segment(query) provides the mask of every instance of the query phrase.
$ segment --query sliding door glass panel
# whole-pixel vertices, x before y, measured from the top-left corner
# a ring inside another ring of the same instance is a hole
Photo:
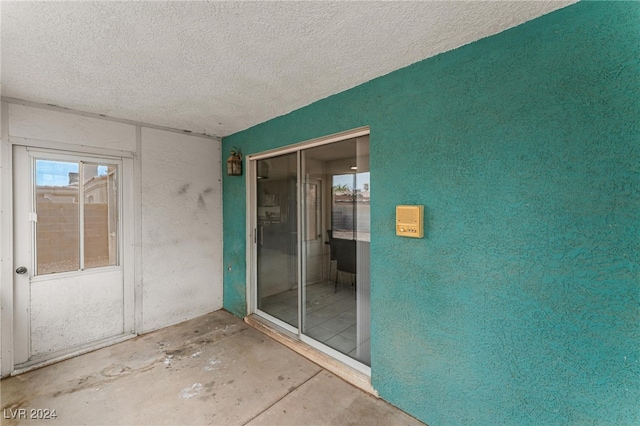
[[[79,163],[38,159],[35,166],[35,195],[36,211],[38,219],[36,225],[36,274],[39,275],[80,270],[79,231]]]
[[[370,227],[368,218],[370,197],[368,136],[333,143],[312,148],[302,151],[303,181],[306,189],[302,192],[303,224],[303,281],[305,285],[302,294],[304,302],[302,312],[302,333],[332,348],[370,366],[369,343],[369,253]],[[316,190],[322,194],[318,200]]]
[[[258,309],[295,327],[298,325],[298,245],[297,218],[297,154],[293,153],[256,161],[257,180],[256,184],[257,226],[256,232],[257,254],[257,305]]]
[[[117,265],[118,219],[118,192],[117,167],[113,165],[89,164],[83,164],[84,228],[84,264],[85,268]]]

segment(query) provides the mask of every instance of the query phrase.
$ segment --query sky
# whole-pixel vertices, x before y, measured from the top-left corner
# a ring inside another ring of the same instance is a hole
[[[67,186],[69,183],[69,173],[79,173],[79,162],[70,162],[36,159],[36,185],[41,186]],[[101,175],[106,174],[107,170],[107,166],[98,166],[98,174]]]

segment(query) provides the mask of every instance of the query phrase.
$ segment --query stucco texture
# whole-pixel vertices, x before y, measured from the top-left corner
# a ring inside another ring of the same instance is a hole
[[[372,384],[381,397],[430,425],[461,424],[640,424],[640,243],[639,236],[640,211],[640,3],[579,3],[451,52],[431,58],[224,139],[223,153],[235,144],[248,154],[370,124],[371,128],[371,250]],[[241,266],[225,276],[225,307],[238,315],[244,315],[244,242],[245,229],[244,180],[224,177],[225,262]],[[403,239],[394,235],[394,209],[397,204],[425,204],[425,239]]]

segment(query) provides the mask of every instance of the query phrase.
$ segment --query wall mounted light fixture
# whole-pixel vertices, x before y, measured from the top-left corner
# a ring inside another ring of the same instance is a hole
[[[242,155],[240,151],[237,147],[233,147],[231,151],[231,156],[226,160],[227,168],[227,175],[232,176],[242,176]]]

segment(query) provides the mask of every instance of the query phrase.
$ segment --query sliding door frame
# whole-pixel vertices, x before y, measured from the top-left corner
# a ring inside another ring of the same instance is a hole
[[[302,333],[305,316],[303,311],[305,302],[304,295],[306,285],[300,285],[303,283],[305,263],[305,249],[302,237],[306,219],[302,208],[305,201],[302,195],[305,180],[303,174],[304,169],[302,152],[307,149],[328,144],[370,135],[370,129],[368,125],[360,128],[270,150],[252,154],[246,156],[247,167],[246,178],[246,260],[246,293],[247,311],[249,315],[256,314],[273,324],[292,337],[369,376],[372,374],[370,367]],[[296,169],[297,174],[296,178],[297,184],[296,192],[297,238],[298,324],[296,328],[258,309],[257,284],[257,243],[259,239],[257,217],[257,161],[291,153],[296,153],[297,160]]]

